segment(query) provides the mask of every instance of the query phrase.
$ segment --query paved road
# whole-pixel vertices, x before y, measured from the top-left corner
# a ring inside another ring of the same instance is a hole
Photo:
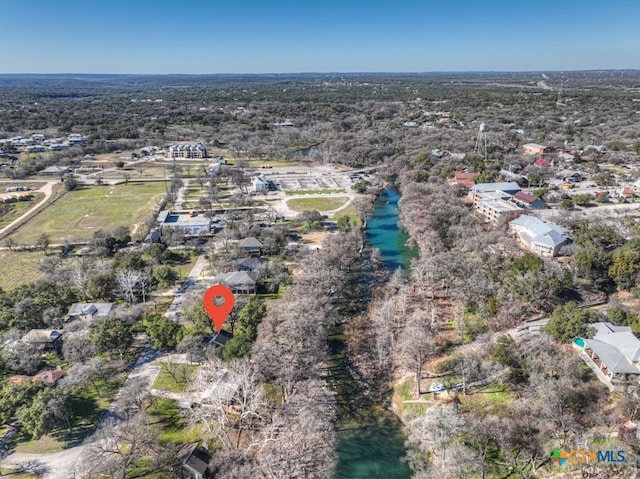
[[[12,468],[29,463],[37,462],[46,468],[47,472],[43,475],[43,479],[69,479],[71,470],[78,464],[82,457],[84,449],[95,439],[95,435],[104,425],[109,420],[119,421],[124,410],[123,392],[133,384],[134,380],[141,378],[146,379],[149,385],[157,374],[158,368],[150,365],[159,357],[157,352],[151,348],[147,338],[147,343],[140,357],[134,365],[124,384],[106,413],[102,417],[96,431],[79,445],[55,453],[39,454],[13,453],[0,461],[0,466]]]
[[[353,200],[362,195],[351,191],[346,191],[342,193],[314,194],[302,195],[289,195],[277,198],[278,199],[268,198],[268,205],[274,208],[278,214],[288,217],[294,217],[300,214],[298,211],[291,210],[287,205],[287,201],[294,199],[306,199],[329,198],[348,198],[345,204],[335,210],[327,211],[321,211],[322,214],[332,214],[348,207],[353,201]]]
[[[179,312],[182,307],[186,294],[195,287],[201,274],[207,263],[205,255],[200,255],[189,274],[178,290],[174,300],[167,310],[165,314],[166,317],[175,321],[179,321]]]

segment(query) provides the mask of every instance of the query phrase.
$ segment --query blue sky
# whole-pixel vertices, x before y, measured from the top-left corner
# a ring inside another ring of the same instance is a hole
[[[562,70],[640,68],[640,0],[579,1],[573,0],[424,0],[420,1],[362,0],[243,0],[0,0],[0,73],[275,73],[298,72],[382,72]]]

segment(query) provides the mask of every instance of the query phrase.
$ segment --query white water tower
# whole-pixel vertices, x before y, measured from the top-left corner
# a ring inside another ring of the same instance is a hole
[[[482,122],[479,127],[479,129],[474,149],[474,153],[480,154],[483,158],[487,158],[487,134],[488,128],[486,124]]]

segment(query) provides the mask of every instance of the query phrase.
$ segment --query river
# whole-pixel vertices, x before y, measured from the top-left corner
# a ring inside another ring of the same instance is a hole
[[[342,404],[342,409],[338,449],[339,462],[336,479],[406,479],[411,477],[411,470],[403,460],[405,452],[404,441],[401,425],[398,418],[378,404],[374,404],[369,400],[356,380],[352,378],[340,386],[348,391],[338,391],[338,397],[348,398],[348,404]],[[398,228],[398,201],[400,196],[395,190],[386,190],[377,199],[374,206],[374,212],[367,222],[366,239],[367,245],[380,249],[385,269],[394,270],[399,266],[406,269],[415,251],[405,246],[407,234]],[[332,346],[333,353],[340,357],[344,354],[343,338],[335,337]]]

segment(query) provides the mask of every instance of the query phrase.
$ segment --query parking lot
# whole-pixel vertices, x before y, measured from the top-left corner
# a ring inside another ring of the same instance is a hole
[[[311,190],[323,190],[346,189],[350,186],[348,181],[340,175],[324,175],[320,176],[316,175],[281,175],[275,176],[268,175],[269,178],[284,191]]]

